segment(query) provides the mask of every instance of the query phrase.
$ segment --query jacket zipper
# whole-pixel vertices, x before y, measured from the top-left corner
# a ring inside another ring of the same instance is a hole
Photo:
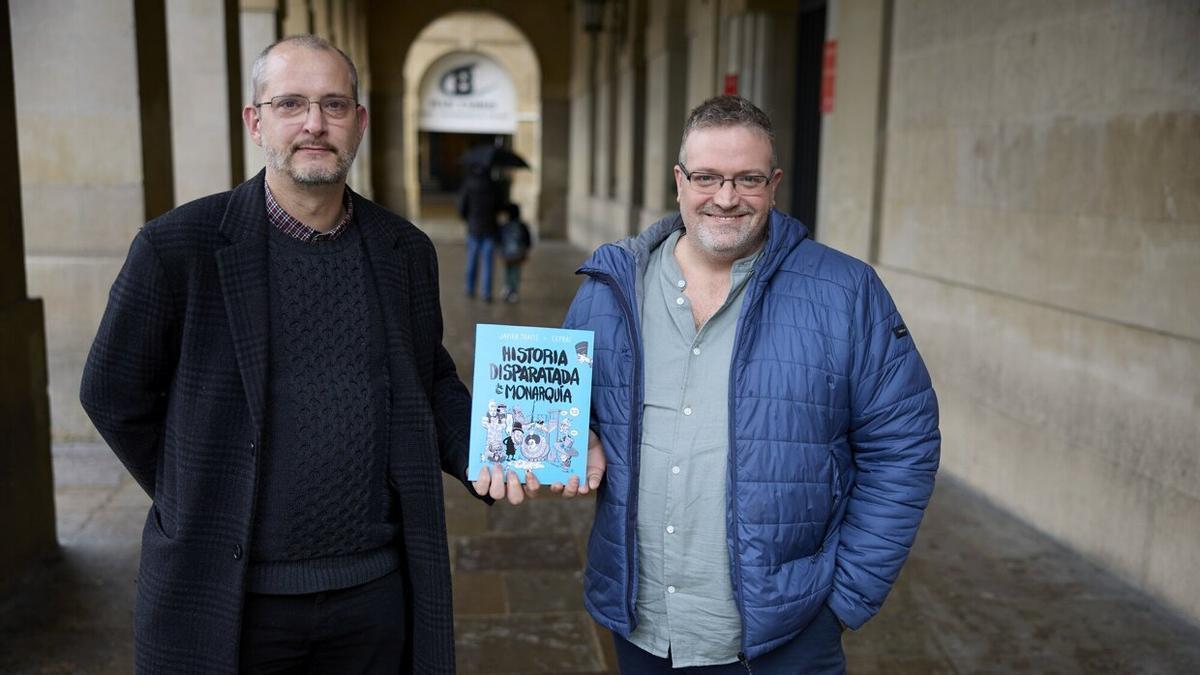
[[[628,455],[630,463],[630,477],[626,502],[626,559],[625,608],[627,622],[632,632],[636,624],[632,587],[636,581],[635,557],[636,545],[637,484],[640,468],[640,438],[641,416],[638,409],[643,398],[642,385],[642,351],[638,335],[634,328],[635,318],[628,299],[614,276],[593,268],[581,271],[610,286],[619,301],[627,322],[630,343],[634,358],[633,384],[635,396],[631,397],[630,422],[630,436],[631,442]]]
[[[741,624],[740,643],[743,651],[738,654],[739,660],[750,673],[749,660],[745,657],[746,642],[745,611],[745,599],[741,590],[742,576],[740,554],[740,540],[737,519],[736,443],[735,432],[736,422],[735,409],[736,365],[744,340],[744,329],[750,324],[745,320],[754,310],[754,305],[760,302],[762,293],[758,283],[751,287],[757,291],[753,297],[747,298],[747,302],[739,322],[730,362],[728,405],[729,435],[728,469],[729,483],[729,494],[727,508],[732,512],[732,547],[730,555],[733,589]],[[757,274],[753,272],[754,277],[751,281],[757,282]]]

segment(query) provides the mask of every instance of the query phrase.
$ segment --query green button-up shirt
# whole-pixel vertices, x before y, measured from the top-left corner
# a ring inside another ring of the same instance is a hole
[[[698,331],[695,326],[685,280],[673,253],[682,231],[676,231],[652,253],[644,279],[645,299],[642,310],[643,345],[646,367],[637,518],[639,589],[637,599],[638,626],[629,639],[635,645],[662,658],[670,654],[675,668],[736,662],[740,646],[741,624],[732,590],[726,534],[726,483],[729,433],[728,398],[729,373],[738,316],[758,253],[733,263],[730,291],[723,305]]]

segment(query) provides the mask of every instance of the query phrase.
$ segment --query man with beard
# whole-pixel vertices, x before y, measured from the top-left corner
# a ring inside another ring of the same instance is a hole
[[[587,276],[566,316],[565,327],[595,330],[594,382],[606,395],[594,397],[586,482],[551,486],[568,497],[595,489],[598,501],[585,574],[585,604],[595,619],[613,632],[621,671],[642,674],[674,672],[784,674],[845,672],[841,630],[860,626],[879,610],[907,555],[932,489],[940,448],[936,399],[927,372],[899,313],[871,267],[813,241],[802,224],[772,208],[780,178],[771,122],[761,110],[742,98],[727,96],[707,100],[688,117],[674,173],[680,210],[635,237],[601,247],[579,271]]]
[[[450,673],[454,671],[452,602],[439,468],[467,484],[470,399],[443,344],[436,257],[430,240],[413,225],[349,190],[345,179],[367,125],[368,113],[358,102],[358,77],[351,59],[322,38],[298,35],[266,48],[252,66],[253,99],[243,110],[244,125],[266,156],[265,170],[237,188],[178,207],[143,226],[115,283],[85,369],[80,398],[100,433],[153,501],[145,524],[134,621],[136,670],[141,673],[327,672],[348,673]]]

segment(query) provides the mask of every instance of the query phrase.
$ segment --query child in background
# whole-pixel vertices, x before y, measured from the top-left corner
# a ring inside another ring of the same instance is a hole
[[[531,235],[528,226],[521,220],[519,206],[510,202],[500,209],[500,234],[501,254],[505,263],[505,302],[514,303],[518,301],[521,267],[525,260],[532,245]]]

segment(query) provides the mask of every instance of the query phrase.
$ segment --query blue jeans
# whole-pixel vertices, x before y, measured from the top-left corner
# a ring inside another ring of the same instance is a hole
[[[620,672],[625,675],[745,675],[749,672],[755,675],[840,675],[847,671],[841,639],[841,626],[831,609],[825,606],[795,639],[749,662],[749,667],[739,662],[720,665],[673,669],[671,659],[658,657],[645,651],[614,633],[613,635]]]
[[[482,236],[468,235],[467,240],[466,292],[467,296],[474,296],[477,275],[481,275],[481,296],[489,300],[492,296],[492,284],[495,238],[488,236]],[[482,269],[479,268],[482,261]]]

